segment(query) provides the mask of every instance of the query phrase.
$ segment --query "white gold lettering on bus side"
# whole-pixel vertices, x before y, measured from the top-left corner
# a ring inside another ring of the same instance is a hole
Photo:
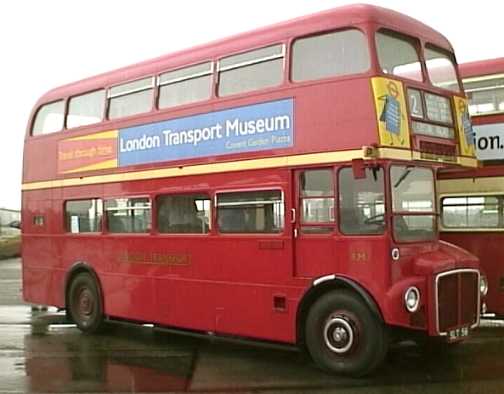
[[[256,134],[260,134],[266,132],[272,132],[286,130],[291,127],[291,120],[289,116],[285,115],[268,118],[262,118],[254,120],[242,121],[237,118],[233,120],[227,120],[225,129],[227,138],[232,135],[237,136],[244,136]]]
[[[122,138],[120,138],[120,153],[129,152],[140,151],[157,148],[161,148],[161,141],[160,137],[156,135],[152,136],[149,136],[145,134],[141,136],[143,137],[127,140],[126,141]]]
[[[189,144],[196,146],[201,142],[212,140],[221,139],[223,138],[222,129],[223,129],[222,124],[218,123],[214,125],[209,127],[207,127],[187,130],[183,130],[175,132],[172,130],[165,130],[162,132],[164,136],[164,145],[169,146]]]
[[[226,141],[225,148],[229,150],[235,150],[242,149],[247,147],[247,141],[234,142],[230,141]]]
[[[272,138],[272,143],[275,144],[286,144],[291,142],[291,138],[289,135],[279,136],[273,135]]]

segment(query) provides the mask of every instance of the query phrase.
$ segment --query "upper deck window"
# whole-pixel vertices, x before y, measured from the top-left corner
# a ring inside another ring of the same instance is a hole
[[[160,87],[159,94],[159,101],[158,105],[160,109],[182,105],[205,100],[211,98],[212,77],[213,65],[210,61],[206,63],[192,66],[159,75],[159,83]]]
[[[342,30],[344,31],[333,32],[305,38],[297,39],[294,43],[292,50],[292,80],[297,82],[365,72],[370,68],[370,61],[366,37],[362,32],[356,29]]]
[[[65,107],[63,99],[55,102],[41,106],[38,111],[33,124],[32,131],[32,135],[36,135],[47,134],[63,130],[64,116]]]
[[[431,81],[434,86],[450,90],[456,92],[460,91],[454,62],[450,55],[439,49],[432,47],[426,47],[425,51],[426,67]]]
[[[469,110],[471,115],[479,115],[504,112],[504,74],[499,74],[497,75],[491,75],[467,79],[463,81],[464,85],[464,89],[468,96],[470,101]]]
[[[73,97],[70,99],[67,117],[67,128],[77,127],[100,122],[103,116],[105,100],[105,90],[101,90]]]
[[[108,93],[109,102],[108,118],[113,119],[147,112],[152,110],[154,86],[154,78],[150,77],[109,88],[110,89]]]
[[[283,80],[284,58],[284,45],[279,44],[227,57],[220,60],[218,64],[219,76],[219,83],[218,92],[219,96],[224,96],[252,91],[269,87],[280,85]]]
[[[375,38],[379,63],[384,73],[401,77],[418,81],[423,81],[420,59],[413,40],[399,35],[395,33],[390,33],[382,31],[377,33]]]

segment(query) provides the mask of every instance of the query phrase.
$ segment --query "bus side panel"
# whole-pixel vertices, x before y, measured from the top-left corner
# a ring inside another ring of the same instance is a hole
[[[35,304],[47,305],[64,306],[64,298],[61,291],[64,274],[61,263],[57,240],[53,233],[57,224],[56,218],[62,212],[54,212],[51,192],[46,190],[41,191],[23,192],[23,198],[22,221],[23,225],[22,236],[23,291],[23,297],[25,301]]]
[[[255,234],[257,235],[223,235],[215,239],[225,283],[221,286],[216,287],[216,331],[224,333],[232,333],[237,335],[284,341],[293,341],[295,337],[295,308],[289,307],[287,299],[298,296],[287,289],[284,284],[292,278],[293,263],[291,238],[283,236]]]
[[[504,233],[500,232],[441,232],[441,239],[459,246],[479,257],[481,265],[482,272],[487,276],[489,287],[488,293],[485,299],[489,312],[504,315],[504,249],[502,246],[504,242]]]
[[[111,316],[134,320],[151,322],[156,320],[155,276],[157,266],[152,264],[150,256],[151,244],[149,234],[114,234],[103,236],[103,250],[100,258],[102,262],[104,296],[106,313]]]
[[[269,238],[252,235],[224,235],[219,237],[211,236],[203,237],[177,236],[157,238],[152,241],[153,250],[164,250],[166,254],[159,258],[174,262],[179,261],[179,265],[160,265],[156,270],[156,294],[158,305],[158,316],[155,320],[161,324],[193,329],[282,341],[293,341],[295,337],[295,306],[292,302],[300,291],[286,290],[284,286],[274,285],[278,283],[286,283],[292,276],[291,244],[288,237],[273,236]],[[194,247],[194,242],[198,242],[198,248]]]

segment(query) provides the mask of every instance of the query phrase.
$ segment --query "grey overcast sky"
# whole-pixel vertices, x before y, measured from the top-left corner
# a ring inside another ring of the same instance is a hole
[[[36,100],[46,91],[63,84],[188,47],[317,11],[354,3],[342,0],[215,0],[211,1],[197,0],[170,1],[152,0],[76,0],[72,1],[8,0],[0,2],[0,44],[1,52],[0,93],[1,129],[0,156],[1,172],[0,207],[20,208],[20,194],[23,140],[28,116]],[[481,0],[474,2],[427,0],[416,1],[398,0],[367,0],[368,4],[375,4],[404,13],[423,22],[444,34],[454,46],[459,63],[504,56],[504,47],[500,30],[504,19],[504,5],[501,1]]]

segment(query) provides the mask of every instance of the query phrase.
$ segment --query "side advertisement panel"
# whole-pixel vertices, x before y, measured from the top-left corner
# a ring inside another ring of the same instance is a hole
[[[70,173],[143,164],[231,154],[294,147],[294,100],[290,98],[282,100],[234,108],[198,115],[131,127],[62,140],[58,146],[58,173]]]

